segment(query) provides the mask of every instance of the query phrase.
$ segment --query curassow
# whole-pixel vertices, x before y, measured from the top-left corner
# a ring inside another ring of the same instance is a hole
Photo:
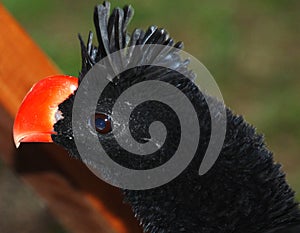
[[[148,128],[151,122],[159,120],[165,125],[168,132],[164,145],[152,155],[141,160],[139,156],[133,156],[118,145],[112,133],[112,124],[110,116],[114,102],[122,92],[132,85],[147,80],[161,80],[175,86],[189,98],[197,112],[201,133],[198,149],[193,159],[185,170],[170,182],[159,187],[145,190],[123,190],[125,202],[130,203],[145,232],[154,233],[180,232],[197,233],[300,233],[300,211],[293,192],[287,183],[280,165],[274,162],[272,153],[266,147],[263,141],[263,136],[256,133],[254,127],[245,122],[241,116],[235,115],[226,107],[227,121],[225,141],[217,161],[207,173],[200,176],[198,170],[210,138],[211,122],[210,114],[204,96],[191,79],[182,74],[190,75],[186,61],[179,60],[177,55],[170,50],[165,58],[166,62],[174,65],[174,71],[153,66],[136,67],[125,72],[113,79],[100,96],[95,117],[95,124],[100,142],[111,158],[126,167],[134,169],[146,169],[155,167],[167,161],[175,151],[180,129],[176,115],[166,106],[156,102],[148,102],[133,111],[131,132],[135,139],[142,143],[149,140]],[[98,41],[98,46],[92,44],[93,34],[90,33],[86,46],[80,36],[82,59],[82,69],[78,79],[70,76],[57,76],[44,79],[34,86],[25,98],[16,117],[14,128],[14,138],[16,143],[33,141],[54,142],[66,148],[74,158],[82,159],[76,147],[72,130],[72,109],[77,87],[91,68],[101,59],[116,51],[133,45],[154,44],[166,45],[181,49],[181,41],[175,44],[166,31],[153,26],[144,31],[138,28],[130,35],[127,31],[127,26],[133,15],[133,9],[129,6],[114,9],[110,16],[110,4],[105,2],[95,8],[94,19]],[[150,52],[145,56],[152,56]]]

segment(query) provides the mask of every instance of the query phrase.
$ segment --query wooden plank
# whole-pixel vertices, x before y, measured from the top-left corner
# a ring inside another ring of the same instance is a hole
[[[45,55],[11,16],[7,12],[0,3],[0,55],[0,74],[1,80],[0,91],[1,93],[0,104],[6,108],[10,114],[14,116],[26,92],[30,89],[33,83],[46,76],[54,74],[60,73],[58,69]]]
[[[7,11],[0,5],[0,79],[1,83],[0,88],[0,156],[11,168],[17,172],[26,183],[30,184],[46,203],[51,211],[68,230],[75,233],[91,232],[120,233],[133,233],[142,232],[129,206],[122,204],[122,196],[119,190],[103,182],[92,174],[81,162],[70,158],[65,151],[53,144],[23,144],[17,151],[13,145],[12,134],[13,118],[23,98],[32,85],[43,77],[60,73],[57,67],[51,62]]]

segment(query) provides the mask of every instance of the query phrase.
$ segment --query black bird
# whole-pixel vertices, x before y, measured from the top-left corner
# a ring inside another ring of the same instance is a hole
[[[180,232],[199,233],[300,233],[300,210],[293,191],[287,183],[280,165],[274,162],[272,153],[266,146],[262,135],[256,133],[255,128],[246,122],[242,116],[234,115],[230,109],[226,108],[227,122],[225,140],[219,157],[211,169],[200,177],[198,170],[210,140],[211,118],[205,96],[193,82],[194,76],[188,69],[188,62],[181,60],[175,49],[171,49],[164,53],[165,62],[173,66],[173,70],[155,66],[133,67],[112,80],[103,91],[99,99],[95,116],[95,125],[100,142],[108,155],[115,161],[131,169],[148,169],[161,165],[171,158],[178,145],[180,132],[179,121],[174,111],[162,103],[154,101],[148,101],[133,110],[130,120],[130,128],[132,136],[140,143],[145,143],[151,138],[147,128],[154,121],[162,121],[168,132],[165,142],[158,151],[142,159],[132,154],[120,147],[111,131],[112,124],[110,116],[113,105],[122,92],[134,84],[148,80],[159,80],[173,85],[188,97],[197,112],[201,133],[198,149],[193,159],[185,170],[169,183],[155,188],[144,190],[123,190],[124,200],[131,205],[145,232],[154,233]],[[175,43],[166,30],[151,26],[145,31],[136,28],[131,35],[127,31],[127,27],[133,15],[133,9],[129,6],[114,9],[110,15],[110,4],[105,2],[95,8],[94,16],[98,45],[92,44],[93,34],[89,33],[87,45],[80,36],[82,60],[82,68],[78,79],[66,76],[48,78],[35,85],[24,100],[15,121],[14,136],[16,144],[28,141],[52,141],[66,148],[74,158],[81,159],[74,141],[72,126],[72,109],[76,92],[72,93],[85,77],[89,70],[101,59],[118,50],[134,45],[155,44],[166,45],[180,49],[184,46],[181,42]],[[148,52],[143,59],[153,59],[158,55]],[[49,100],[41,100],[46,96],[51,96]],[[55,96],[56,92],[61,94]]]

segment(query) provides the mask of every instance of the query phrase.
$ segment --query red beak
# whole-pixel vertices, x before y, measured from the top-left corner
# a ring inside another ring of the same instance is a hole
[[[58,105],[74,93],[78,86],[78,79],[75,77],[62,75],[58,75],[45,78],[35,84],[27,94],[22,102],[15,119],[13,130],[14,141],[17,148],[21,142],[52,142],[51,134],[55,134],[53,126],[57,120],[58,109]]]

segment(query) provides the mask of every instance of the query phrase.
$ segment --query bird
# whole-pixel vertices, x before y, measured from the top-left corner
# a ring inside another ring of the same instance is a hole
[[[151,26],[146,30],[136,29],[130,34],[127,29],[134,13],[133,8],[129,5],[122,8],[114,8],[110,14],[110,3],[106,1],[96,6],[94,12],[94,21],[98,45],[93,45],[93,33],[89,31],[87,44],[79,34],[81,49],[82,67],[78,77],[59,75],[45,78],[33,86],[22,102],[14,122],[14,139],[17,146],[22,142],[53,142],[65,148],[73,158],[83,160],[76,146],[72,126],[72,109],[78,89],[88,73],[100,60],[119,50],[135,45],[165,45],[171,48],[163,53],[165,62],[175,69],[172,70],[150,65],[128,69],[110,81],[101,94],[92,121],[84,121],[80,124],[90,124],[95,128],[98,138],[107,154],[115,161],[127,168],[139,170],[148,169],[159,166],[169,160],[176,150],[180,139],[179,119],[170,107],[156,101],[149,101],[133,110],[130,120],[131,135],[141,144],[150,141],[149,126],[154,121],[162,121],[168,132],[165,142],[155,153],[143,158],[133,155],[119,146],[112,132],[113,121],[111,117],[113,105],[121,94],[132,85],[148,80],[159,80],[172,85],[186,95],[193,105],[198,117],[201,135],[195,156],[184,170],[176,177],[169,182],[158,187],[142,190],[122,189],[124,201],[130,204],[145,233],[180,233],[184,232],[195,233],[293,233],[300,232],[300,210],[294,192],[287,182],[281,165],[274,161],[273,154],[266,146],[263,135],[257,133],[255,127],[245,121],[242,116],[234,114],[232,110],[226,107],[226,134],[220,154],[214,165],[207,173],[200,175],[198,170],[209,143],[211,130],[211,118],[205,94],[197,86],[194,81],[194,74],[188,69],[188,61],[180,59],[176,51],[183,48],[183,42],[175,43],[165,29]],[[158,56],[148,51],[144,59],[153,59]]]

